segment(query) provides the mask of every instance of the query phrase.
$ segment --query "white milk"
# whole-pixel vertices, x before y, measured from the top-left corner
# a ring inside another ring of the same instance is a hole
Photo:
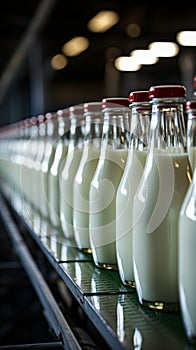
[[[48,174],[48,189],[49,209],[49,213],[51,222],[54,226],[59,227],[60,225],[60,208],[59,187],[59,176],[61,169],[61,165],[67,154],[67,145],[64,144],[62,140],[61,139],[56,148],[55,153],[54,159]]]
[[[76,148],[76,147],[70,152],[69,152],[65,160],[65,163],[60,174],[59,180],[60,190],[60,216],[62,228],[65,237],[74,237],[73,222],[73,181],[75,176],[78,169],[82,154],[82,149]]]
[[[39,172],[41,186],[40,191],[40,212],[42,216],[42,217],[50,219],[49,214],[48,192],[48,174],[53,161],[56,149],[56,145],[55,143],[53,144],[51,143],[48,148],[45,152],[45,156],[41,165],[40,174]]]
[[[124,169],[127,157],[127,149],[113,149],[108,146],[105,160],[101,154],[99,162],[91,183],[89,196],[90,200],[89,209],[89,228],[90,242],[94,261],[97,266],[110,269],[110,268],[117,269],[116,246],[116,194]]]
[[[190,182],[190,175],[187,170],[190,165],[188,159],[188,154],[170,154],[159,153],[155,155],[150,154],[139,186],[135,198],[133,208],[133,252],[134,274],[137,292],[140,302],[154,308],[162,308],[174,309],[178,308],[179,297],[178,288],[178,219],[180,208]]]
[[[190,147],[188,151],[190,163],[191,165],[192,172],[194,172],[194,170],[196,167],[196,146],[194,147]]]
[[[195,250],[196,244],[196,222],[184,216],[180,216],[179,223],[179,283],[180,303],[182,315],[186,331],[189,338],[195,338],[196,342],[196,303],[195,299],[196,295],[196,282],[195,278],[196,254]]]
[[[27,145],[26,150],[25,148],[24,153],[23,164],[21,165],[20,174],[20,181],[22,188],[23,198],[24,212],[23,214],[27,220],[30,224],[31,226],[33,223],[33,211],[32,207],[34,198],[32,192],[32,182],[34,182],[34,176],[32,176],[33,172],[34,172],[33,168],[35,155],[37,151],[38,145],[38,141],[34,140],[30,140]]]
[[[147,151],[128,150],[128,156],[123,175],[121,180],[117,191],[116,202],[116,240],[117,258],[119,274],[121,279],[123,283],[131,286],[135,286],[133,269],[132,252],[132,216],[134,196],[136,192],[140,179],[142,175],[146,159]]]
[[[73,182],[73,216],[74,234],[76,242],[78,248],[91,253],[89,234],[89,190],[90,184],[96,168],[98,162],[100,151],[94,144],[88,142],[84,143],[84,147],[82,156],[80,164]]]
[[[195,300],[196,292],[195,267],[196,263],[196,254],[195,250],[196,244],[196,170],[195,170],[192,182],[188,190],[184,200],[180,211],[179,220],[179,285],[180,303],[182,316],[186,331],[187,335],[190,339],[196,343],[196,304]]]

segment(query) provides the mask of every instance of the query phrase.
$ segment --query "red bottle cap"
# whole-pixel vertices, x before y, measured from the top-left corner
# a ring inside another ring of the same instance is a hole
[[[148,102],[149,100],[149,92],[147,91],[134,91],[130,93],[129,96],[129,100],[131,103],[134,102]]]
[[[85,114],[87,112],[101,112],[102,108],[102,103],[100,102],[87,102],[85,103],[84,104],[84,110]]]
[[[196,111],[196,100],[190,100],[192,101],[187,101],[186,104],[186,110],[188,110],[195,109]]]
[[[121,106],[122,107],[129,107],[130,102],[128,98],[118,97],[120,98],[116,97],[113,97],[115,98],[106,98],[102,99],[102,108],[116,108]]]
[[[30,124],[32,125],[36,125],[38,122],[38,118],[33,116],[33,117],[30,118]]]
[[[52,119],[54,115],[53,113],[49,112],[47,112],[44,117],[45,117],[45,121],[46,119],[47,121]]]
[[[44,122],[45,120],[45,116],[41,114],[37,116],[37,120],[39,124]]]
[[[180,85],[163,85],[161,86],[154,86],[150,87],[149,92],[149,99],[155,98],[159,98],[180,97],[185,97],[186,93],[186,89],[184,86]]]
[[[76,105],[69,107],[69,114],[71,117],[74,116],[79,115],[79,116],[83,115],[84,109],[84,105],[82,104],[78,104],[80,105]]]
[[[196,90],[196,74],[194,77],[193,84],[194,90]]]

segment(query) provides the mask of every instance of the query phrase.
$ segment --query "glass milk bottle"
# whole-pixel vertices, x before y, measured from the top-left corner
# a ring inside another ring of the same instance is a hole
[[[49,215],[52,225],[57,228],[61,227],[60,218],[60,214],[59,191],[59,176],[63,160],[66,158],[68,148],[69,140],[69,112],[67,108],[63,110],[57,110],[58,134],[58,140],[56,146],[54,157],[48,173],[48,191],[49,211]]]
[[[24,209],[23,211],[23,215],[25,219],[32,228],[33,225],[33,200],[31,191],[33,186],[29,186],[29,181],[33,181],[34,177],[32,176],[34,163],[39,145],[38,138],[38,129],[39,125],[37,117],[32,117],[25,120],[25,126],[26,134],[24,146],[23,161],[20,174],[20,179],[22,186],[23,205]]]
[[[73,217],[73,181],[77,171],[81,158],[83,149],[84,135],[85,126],[84,123],[84,110],[83,105],[77,105],[69,108],[70,128],[70,136],[68,150],[67,155],[63,162],[59,177],[60,214],[61,226],[63,234],[67,238],[74,238]]]
[[[186,103],[187,123],[187,148],[189,156],[191,166],[193,172],[196,166],[196,100],[191,100],[193,101],[187,101]]]
[[[96,266],[105,269],[117,269],[116,244],[116,192],[123,173],[127,157],[127,146],[125,143],[125,135],[128,129],[128,124],[130,115],[129,102],[129,98],[107,98],[102,101],[104,123],[103,124],[102,140],[99,160],[93,177],[90,185],[89,200],[89,235],[93,259]]]
[[[49,209],[48,186],[48,174],[50,170],[51,165],[53,161],[55,152],[56,150],[58,139],[58,121],[57,114],[48,112],[45,116],[46,134],[44,154],[42,159],[41,164],[39,175],[39,185],[41,186],[39,190],[40,194],[39,203],[39,209],[41,216],[41,218],[45,219],[50,220]]]
[[[41,183],[40,185],[40,177],[39,175],[41,167],[41,164],[44,154],[45,149],[46,133],[45,115],[40,115],[36,118],[38,119],[38,124],[37,137],[36,141],[31,145],[36,147],[36,150],[35,157],[33,157],[33,165],[31,171],[31,176],[30,178],[32,182],[32,184],[29,195],[32,199],[32,212],[31,212],[33,219],[34,228],[38,229],[39,230],[40,219],[39,206],[40,202],[39,200]]]
[[[11,137],[10,152],[11,150],[9,157],[10,170],[8,174],[9,178],[9,184],[11,192],[10,193],[9,200],[14,208],[16,204],[16,199],[17,189],[19,182],[19,176],[18,157],[18,148],[20,136],[20,124],[21,123],[17,122],[13,124],[12,125],[11,132],[10,139]]]
[[[101,102],[90,102],[84,104],[84,115],[86,127],[86,133],[84,141],[84,146],[81,160],[73,182],[73,216],[74,234],[77,247],[87,253],[91,253],[91,250],[89,236],[89,191],[90,183],[94,174],[97,164],[99,158],[102,130],[103,125],[102,110],[102,106]]]
[[[196,255],[196,167],[195,167],[192,181],[187,192],[180,211],[179,220],[179,289],[181,312],[182,317],[187,336],[189,338],[190,342],[196,345],[196,303],[195,299],[196,295],[196,281],[195,277]],[[195,131],[196,134],[196,128]]]
[[[13,169],[13,174],[15,186],[14,187],[13,200],[12,204],[17,212],[21,214],[22,216],[22,185],[20,176],[21,170],[21,168],[23,164],[23,149],[25,137],[25,122],[22,120],[16,123],[17,127],[16,129],[17,131],[17,138],[15,138],[14,150]]]
[[[12,200],[13,190],[13,158],[15,155],[15,141],[16,137],[15,132],[15,125],[11,124],[10,124],[1,129],[1,136],[0,140],[1,140],[0,150],[1,154],[0,163],[0,176],[3,183],[2,190],[4,194],[8,199],[10,201]]]
[[[186,148],[186,132],[184,120],[185,87],[180,85],[165,85],[161,86],[154,86],[149,89],[149,96],[152,102],[152,114],[149,141],[149,149],[144,169],[139,186],[136,192],[133,208],[133,254],[134,274],[137,292],[140,303],[150,308],[169,311],[175,311],[179,309],[178,274],[178,219],[180,208],[187,190],[191,181],[191,174],[190,165]]]
[[[147,155],[149,131],[150,127],[151,111],[151,105],[149,101],[148,91],[135,91],[130,93],[129,97],[131,114],[130,119],[130,135],[127,160],[122,178],[121,179],[117,192],[116,199],[116,244],[118,268],[121,280],[125,284],[135,288],[132,255],[132,214],[134,197],[142,175]]]

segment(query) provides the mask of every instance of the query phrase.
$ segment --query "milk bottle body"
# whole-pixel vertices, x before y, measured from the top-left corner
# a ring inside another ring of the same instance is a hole
[[[178,219],[180,208],[192,177],[188,155],[186,151],[186,137],[184,121],[184,104],[185,88],[182,86],[159,86],[150,88],[149,93],[152,99],[152,114],[149,143],[149,148],[145,166],[135,197],[133,208],[133,256],[134,274],[137,292],[140,303],[148,307],[161,310],[174,311],[179,309],[178,276]]]
[[[68,150],[67,155],[62,164],[62,169],[59,174],[60,206],[60,214],[61,228],[63,233],[65,237],[70,238],[74,238],[73,217],[73,181],[77,171],[81,158],[83,149],[84,135],[85,130],[84,119],[84,113],[83,106],[79,105],[77,106],[70,107],[70,137]]]
[[[24,209],[23,213],[25,220],[27,220],[29,225],[32,226],[33,224],[33,217],[32,212],[33,212],[32,208],[33,204],[32,197],[32,186],[29,186],[29,182],[30,184],[33,180],[33,178],[32,174],[33,170],[34,160],[37,154],[37,150],[39,146],[38,127],[38,121],[36,117],[32,117],[28,122],[27,120],[27,136],[25,144],[24,143],[23,163],[21,167],[20,175],[20,179],[22,186],[23,205]]]
[[[40,186],[39,208],[40,213],[42,217],[48,220],[50,220],[49,209],[48,186],[48,175],[53,161],[56,148],[58,141],[58,121],[57,114],[55,113],[47,113],[46,116],[46,122],[45,120],[46,128],[46,138],[44,154],[41,164],[39,175],[39,180],[41,187]]]
[[[103,109],[104,119],[101,148],[100,155],[96,170],[92,179],[90,186],[89,199],[90,197],[89,212],[89,229],[90,241],[94,263],[97,267],[108,269],[117,269],[116,244],[116,192],[123,173],[127,157],[127,146],[125,143],[125,134],[127,130],[126,120],[129,119],[130,110],[128,107],[129,103],[128,99],[124,99],[124,105],[121,105],[121,101],[114,101],[114,106],[112,107],[112,102],[108,101],[111,99],[106,99],[106,103],[103,101],[105,108]]]
[[[151,106],[148,97],[148,91],[136,91],[130,93],[129,97],[130,101],[130,108],[131,112],[130,117],[130,134],[127,161],[117,192],[116,201],[116,244],[118,268],[121,280],[125,284],[135,288],[133,268],[132,251],[132,214],[134,197],[142,175],[147,155],[149,131],[151,115]]]
[[[36,156],[34,160],[34,164],[33,171],[32,175],[35,176],[35,179],[33,191],[33,201],[35,210],[39,210],[39,204],[40,204],[38,199],[40,195],[40,190],[41,184],[39,180],[40,180],[40,176],[39,173],[41,169],[41,163],[44,156],[46,140],[47,138],[47,133],[45,120],[45,116],[44,115],[42,120],[42,116],[38,116],[40,117],[39,122],[38,129],[38,145],[37,152]]]
[[[69,139],[69,116],[68,109],[60,110],[57,112],[58,116],[58,139],[53,160],[48,174],[48,190],[49,212],[50,220],[54,227],[61,228],[60,217],[60,209],[59,186],[59,176],[61,169],[63,160],[66,158],[68,149]]]
[[[101,138],[102,132],[103,123],[102,114],[102,107],[101,102],[92,102],[84,104],[84,114],[86,127],[86,131],[84,143],[83,151],[80,163],[74,179],[73,186],[73,216],[74,234],[77,247],[87,253],[91,253],[91,249],[89,235],[89,189],[92,178],[96,169],[100,153]]]
[[[179,219],[179,289],[181,312],[182,317],[187,335],[191,342],[193,342],[196,346],[196,305],[195,301],[196,289],[196,282],[194,276],[195,271],[194,270],[196,262],[196,256],[195,252],[196,242],[196,171],[195,169],[192,183],[189,188],[181,208]]]
[[[196,255],[196,179],[196,164],[191,162],[193,173],[192,183],[190,184],[184,200],[181,207],[179,218],[179,268],[179,292],[180,298],[181,314],[188,339],[189,338],[190,342],[196,345],[196,305],[195,301],[196,289],[196,282],[194,277],[195,273]],[[196,129],[195,125],[196,109],[196,101],[187,101],[186,108],[188,115],[187,135],[188,151],[190,151],[190,147],[196,146]]]

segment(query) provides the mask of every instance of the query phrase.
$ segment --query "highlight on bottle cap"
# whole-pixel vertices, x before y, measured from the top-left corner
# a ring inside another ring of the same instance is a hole
[[[54,115],[55,114],[50,113],[52,112],[47,112],[45,115],[45,120],[47,120],[47,121],[52,119]]]
[[[177,97],[175,98],[181,97],[185,97],[186,95],[186,90],[185,86],[181,85],[161,85],[159,86],[154,86],[150,87],[149,92],[149,99],[156,98],[160,98]]]
[[[192,110],[192,109],[196,110],[196,100],[189,100],[191,101],[187,101],[186,104],[186,110]]]
[[[196,75],[194,75],[193,84],[194,89],[196,89]]]
[[[79,104],[77,105],[76,105],[69,107],[69,114],[72,118],[72,116],[76,116],[80,115],[79,116],[83,115],[84,110],[84,106],[83,104]]]
[[[45,115],[41,114],[37,116],[37,120],[39,124],[43,123],[46,119]]]
[[[130,102],[128,98],[118,97],[120,98],[116,97],[110,97],[112,98],[107,97],[109,98],[103,98],[102,101],[102,108],[119,108],[120,106],[123,107],[129,107]]]
[[[32,127],[32,125],[36,125],[38,122],[38,120],[36,116],[32,116],[32,118],[31,116],[29,120],[29,118],[25,119],[25,121],[28,125],[28,122]]]
[[[149,100],[149,91],[147,90],[143,90],[145,91],[134,91],[130,92],[129,96],[129,100],[131,103],[134,102],[148,102]]]
[[[84,105],[84,113],[89,112],[101,112],[102,110],[102,104],[99,100],[98,102],[85,102]]]

